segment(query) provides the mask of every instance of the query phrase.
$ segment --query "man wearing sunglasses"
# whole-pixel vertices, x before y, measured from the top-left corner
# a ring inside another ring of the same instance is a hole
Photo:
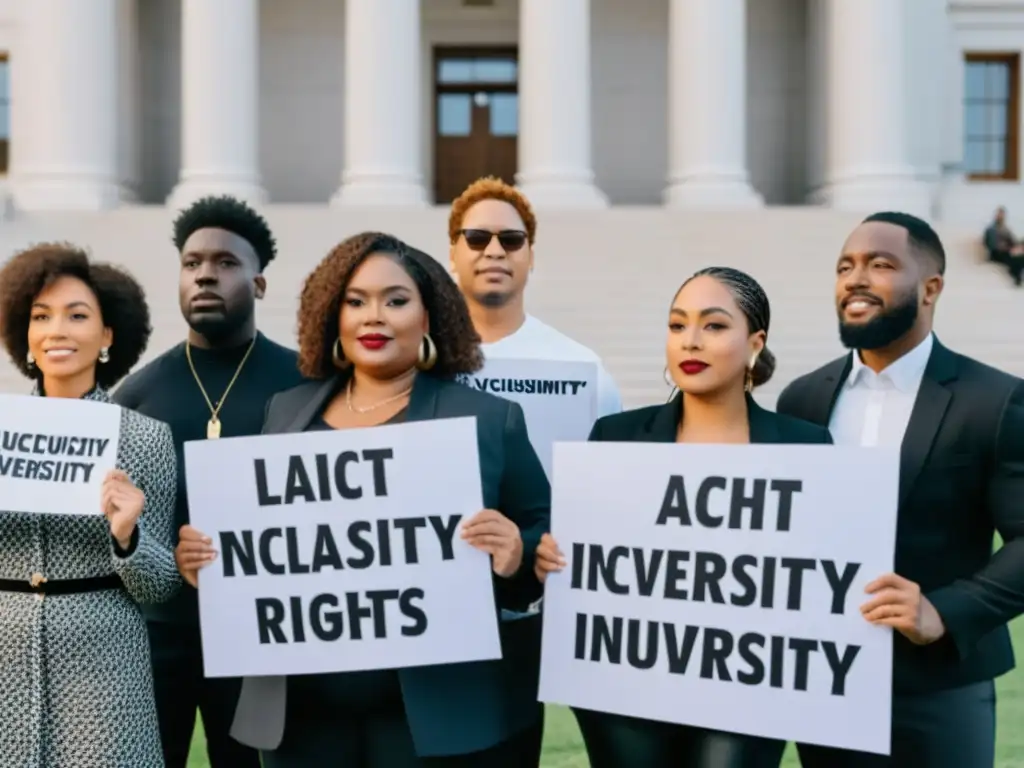
[[[619,390],[596,353],[525,312],[524,293],[533,262],[536,219],[528,201],[516,188],[490,176],[474,182],[454,201],[449,218],[450,266],[464,296],[476,331],[481,336],[484,355],[490,359],[596,362],[598,370],[598,417],[622,410]],[[544,726],[544,707],[537,700],[540,660],[541,618],[537,604],[527,614],[502,613],[501,633],[504,663],[508,665],[509,697],[521,703],[535,702],[537,715],[535,724],[514,739],[514,748],[523,767],[539,766]]]
[[[524,296],[529,274],[533,267],[536,219],[530,204],[518,190],[496,178],[488,177],[473,182],[453,203],[449,219],[450,263],[457,282],[467,302],[475,329],[481,335],[483,352],[487,358],[554,360],[568,362],[594,362],[598,364],[598,417],[622,411],[622,403],[617,385],[595,352],[525,312]]]

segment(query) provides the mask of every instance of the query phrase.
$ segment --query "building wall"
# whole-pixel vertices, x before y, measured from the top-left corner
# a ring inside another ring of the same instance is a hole
[[[344,6],[336,0],[262,0],[260,20],[260,124],[261,168],[271,200],[281,203],[324,203],[340,183],[342,156]],[[591,19],[593,163],[598,186],[618,205],[659,205],[667,175],[668,0],[593,0]],[[800,204],[806,193],[806,107],[805,58],[807,0],[760,0],[750,3],[748,25],[748,159],[753,183],[770,204]],[[140,197],[144,202],[163,203],[176,182],[180,156],[180,0],[147,0],[139,6],[143,91],[143,167]],[[519,41],[517,0],[497,0],[491,8],[464,8],[459,0],[424,0],[422,5],[421,146],[423,176],[428,182],[433,176],[433,83],[431,65],[433,46],[514,45]],[[380,56],[387,56],[387,40],[381,40]]]
[[[260,161],[271,202],[324,205],[339,185],[342,165],[344,90],[344,0],[260,0]],[[998,204],[1008,206],[1013,227],[1024,230],[1024,184],[1019,181],[966,182],[958,169],[962,154],[964,54],[968,52],[1024,52],[1024,0],[903,0],[909,7],[909,30],[904,55],[907,71],[906,110],[911,135],[908,157],[920,177],[935,184],[935,215],[958,224],[980,227]],[[593,165],[597,183],[615,205],[660,205],[668,167],[668,0],[592,0],[591,24]],[[826,154],[820,87],[825,64],[818,40],[823,0],[748,0],[747,65],[747,112],[747,158],[752,183],[770,205],[800,205],[821,185]],[[177,180],[180,165],[181,113],[181,0],[146,0],[137,3],[139,128],[136,170],[125,170],[136,182],[140,202],[163,204]],[[497,0],[490,8],[465,8],[459,0],[422,0],[421,167],[428,190],[433,176],[432,48],[436,45],[515,44],[519,38],[518,0]],[[11,52],[11,71],[30,66],[32,52],[19,35],[19,0],[0,0],[0,49]],[[12,154],[27,156],[33,144],[32,119],[18,104],[27,79],[12,77]],[[380,40],[380,57],[388,57],[387,39]],[[1024,126],[1024,98],[1020,98],[1020,122]],[[0,200],[6,181],[0,176]]]
[[[951,79],[952,91],[948,96],[949,119],[955,127],[963,126],[964,118],[962,105],[964,76],[963,55],[968,52],[1020,53],[1024,58],[1024,3],[1019,0],[950,0],[949,4],[953,41],[949,54],[955,75]],[[990,219],[996,206],[1004,205],[1009,208],[1009,223],[1018,233],[1024,230],[1024,184],[1020,181],[997,181],[989,182],[965,181],[961,175],[951,173],[944,180],[941,192],[941,208],[945,219],[959,223],[981,224]],[[1020,121],[1024,126],[1024,99],[1018,99],[1021,108]],[[962,132],[957,132],[950,144],[962,143]]]

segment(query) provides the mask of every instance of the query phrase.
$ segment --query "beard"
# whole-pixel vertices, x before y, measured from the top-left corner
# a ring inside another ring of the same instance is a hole
[[[191,329],[215,345],[232,337],[247,322],[248,318],[230,314],[207,314],[203,313],[188,317],[188,324]]]
[[[475,300],[482,306],[490,308],[499,308],[504,306],[512,299],[512,292],[501,292],[493,291],[491,292],[478,292],[474,294]]]
[[[912,290],[899,299],[891,308],[882,307],[881,311],[872,319],[863,323],[845,323],[842,318],[842,309],[839,310],[839,333],[841,342],[846,348],[860,350],[874,350],[886,347],[901,338],[912,329],[917,319],[919,310],[917,291]]]

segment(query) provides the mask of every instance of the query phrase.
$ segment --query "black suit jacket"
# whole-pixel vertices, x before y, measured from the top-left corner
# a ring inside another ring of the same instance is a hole
[[[625,442],[675,442],[683,409],[682,396],[678,394],[665,404],[640,408],[602,417],[594,424],[589,440],[594,441]],[[755,444],[832,444],[832,439],[828,429],[806,421],[766,410],[757,404],[753,397],[747,396],[750,443]]]
[[[894,632],[894,688],[897,693],[936,691],[991,679],[1014,668],[1014,655],[1006,623],[1024,611],[1024,381],[954,352],[935,341],[902,443],[895,567],[898,574],[917,583],[939,612],[947,628],[947,637],[927,647],[916,646]],[[852,365],[852,353],[792,382],[779,397],[778,410],[826,426]],[[1006,544],[996,553],[992,553],[994,530],[998,530]]]
[[[534,554],[542,534],[550,529],[550,489],[546,474],[528,438],[523,412],[519,404],[423,373],[416,377],[405,418],[411,421],[475,416],[476,420],[484,507],[501,511],[519,526],[524,546],[523,564],[515,576],[507,579],[494,576],[497,607],[522,610],[542,595],[543,587],[533,574]],[[419,756],[455,755],[487,749],[534,723],[538,715],[536,700],[537,680],[505,660],[398,669],[409,726]],[[285,726],[286,677],[245,678],[231,734],[240,742],[271,751],[280,744]],[[329,400],[340,390],[341,382],[335,379],[324,382],[309,382],[274,396],[268,405],[263,434],[301,432],[322,414]],[[502,626],[502,646],[509,642]]]

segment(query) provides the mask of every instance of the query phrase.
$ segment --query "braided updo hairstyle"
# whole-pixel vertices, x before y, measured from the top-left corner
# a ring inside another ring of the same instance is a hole
[[[767,295],[759,283],[751,276],[739,270],[728,267],[707,267],[696,272],[680,286],[680,291],[693,279],[704,276],[711,277],[725,286],[732,294],[740,310],[745,315],[750,335],[763,330],[767,336],[770,323],[770,305]],[[759,355],[750,374],[752,387],[758,387],[768,382],[774,373],[776,365],[775,357],[768,348],[767,343]]]

